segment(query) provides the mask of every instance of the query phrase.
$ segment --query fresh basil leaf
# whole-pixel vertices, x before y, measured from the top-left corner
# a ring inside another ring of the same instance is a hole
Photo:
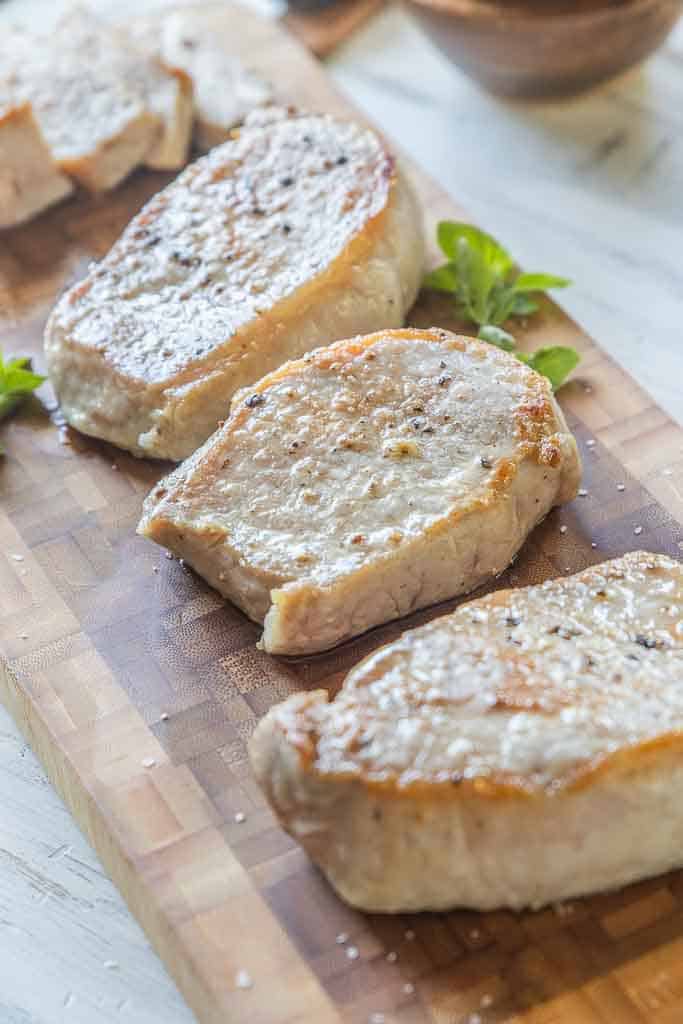
[[[0,374],[0,394],[8,395],[12,394],[25,395],[30,393],[42,384],[46,378],[20,366],[9,364]]]
[[[480,327],[478,334],[479,338],[499,348],[509,352],[513,351],[517,345],[514,337],[506,331],[499,327],[492,324],[487,324]]]
[[[465,271],[463,275],[468,284],[468,311],[471,319],[478,324],[484,324],[491,319],[490,298],[494,276],[492,269],[483,252],[474,246],[465,238],[461,238],[458,243],[458,267]]]
[[[431,290],[453,294],[457,292],[458,278],[455,266],[451,263],[447,263],[427,274],[424,279],[423,286]]]
[[[495,324],[502,324],[513,314],[516,298],[512,285],[498,283],[494,288],[492,292],[491,303],[491,312],[490,321]]]
[[[511,311],[511,315],[519,317],[523,317],[530,316],[539,310],[539,304],[530,298],[524,293],[514,294]]]
[[[513,265],[511,256],[497,240],[482,230],[471,225],[460,222],[443,221],[438,224],[437,231],[437,241],[442,250],[450,260],[457,260],[458,243],[464,239],[473,250],[479,252],[494,272],[501,275],[506,273]]]
[[[0,351],[0,421],[12,413],[28,394],[43,383],[44,377],[32,372],[30,359],[22,357],[16,358],[5,363]],[[0,446],[0,455],[4,452]]]
[[[554,288],[563,288],[568,286],[572,283],[568,279],[553,275],[540,273],[522,273],[517,277],[513,283],[514,290],[518,293],[545,291]]]
[[[579,364],[580,356],[572,347],[555,346],[538,349],[523,360],[535,370],[548,378],[554,390],[559,389],[573,369]]]

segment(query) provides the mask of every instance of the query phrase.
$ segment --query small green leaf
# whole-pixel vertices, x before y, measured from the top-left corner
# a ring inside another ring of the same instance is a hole
[[[523,359],[529,366],[549,379],[554,390],[559,389],[571,371],[578,365],[580,358],[575,349],[562,346],[555,346],[540,349]]]
[[[453,264],[447,263],[427,274],[424,279],[423,283],[424,287],[432,290],[451,294],[457,292],[457,271]]]
[[[535,292],[540,292],[555,288],[563,288],[568,286],[572,283],[568,279],[549,274],[539,273],[522,273],[515,280],[513,284],[514,289],[516,293]]]
[[[516,345],[515,338],[510,334],[501,328],[491,324],[487,324],[480,328],[478,334],[479,338],[499,348],[509,352],[513,351]]]
[[[19,357],[5,363],[0,351],[0,421],[10,415],[26,397],[44,382],[45,378],[32,372],[30,359],[23,357]],[[0,455],[4,450],[0,446]]]
[[[437,241],[442,250],[450,260],[456,261],[458,256],[458,245],[462,239],[474,250],[480,253],[495,273],[502,275],[512,267],[512,258],[500,243],[490,235],[478,228],[461,222],[442,221],[437,226]]]
[[[19,366],[9,364],[5,369],[4,373],[0,374],[0,394],[20,394],[25,395],[31,393],[44,382],[45,377],[41,376]]]
[[[526,317],[531,315],[538,311],[539,307],[538,303],[531,299],[525,294],[520,293],[514,295],[512,304],[511,315],[519,317]]]

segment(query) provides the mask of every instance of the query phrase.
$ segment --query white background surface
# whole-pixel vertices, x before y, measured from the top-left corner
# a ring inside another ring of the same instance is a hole
[[[403,12],[390,9],[362,30],[329,61],[329,69],[341,88],[406,150],[411,152],[478,221],[504,241],[526,269],[551,271],[572,278],[575,285],[561,296],[564,305],[643,385],[673,417],[683,419],[683,21],[662,51],[643,68],[577,101],[533,105],[504,102],[487,96],[438,56]],[[0,1024],[102,1024],[106,1022],[188,1024],[194,1019],[5,712],[0,709]],[[48,24],[62,5],[56,0],[9,0],[0,6],[0,30],[9,19]],[[156,5],[152,0],[95,0],[96,7],[139,13]]]

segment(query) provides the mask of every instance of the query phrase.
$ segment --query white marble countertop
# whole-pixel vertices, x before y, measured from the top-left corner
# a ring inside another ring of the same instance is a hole
[[[577,101],[533,105],[504,102],[487,96],[437,54],[401,10],[391,9],[376,18],[333,56],[328,65],[339,86],[406,150],[411,152],[476,219],[504,241],[523,265],[569,276],[576,284],[561,297],[564,305],[672,416],[683,422],[683,258],[683,22],[658,54],[644,67]],[[193,1017],[5,712],[0,709],[0,1024],[189,1024]],[[8,0],[0,5],[0,30],[7,19],[54,18],[58,0]],[[140,12],[155,0],[96,0],[97,6]]]

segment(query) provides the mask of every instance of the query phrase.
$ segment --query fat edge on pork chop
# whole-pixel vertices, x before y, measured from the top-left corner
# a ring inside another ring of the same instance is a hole
[[[236,397],[230,417],[204,447],[150,493],[138,531],[180,556],[213,586],[264,627],[262,646],[271,653],[304,654],[327,649],[376,625],[468,591],[504,571],[531,530],[554,505],[573,499],[581,476],[577,448],[547,380],[511,356],[486,343],[437,330],[402,329],[339,342],[281,367]]]
[[[249,749],[255,774],[284,828],[302,844],[343,898],[369,912],[437,910],[458,906],[480,909],[533,907],[620,886],[683,865],[683,566],[666,556],[637,552],[570,577],[524,589],[501,591],[467,604],[375,652],[352,671],[334,701],[323,691],[296,694],[273,708],[258,725]]]
[[[138,454],[180,460],[193,452],[227,415],[232,394],[284,362],[328,341],[380,328],[400,326],[419,289],[423,267],[423,241],[420,215],[413,193],[375,132],[330,116],[269,109],[253,114],[235,137],[189,167],[136,215],[108,255],[60,299],[48,322],[44,339],[48,370],[65,417],[73,427]]]

